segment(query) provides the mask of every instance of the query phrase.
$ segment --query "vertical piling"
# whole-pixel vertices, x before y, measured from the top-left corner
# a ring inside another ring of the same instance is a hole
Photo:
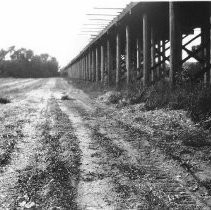
[[[144,86],[148,86],[149,84],[150,66],[151,64],[150,45],[150,30],[148,16],[145,12],[145,14],[143,14],[143,84]]]
[[[131,78],[130,79],[131,75],[131,57],[130,52],[131,54],[130,49],[130,29],[128,24],[126,27],[126,69],[127,73],[126,76],[127,74],[126,81],[127,87],[129,87],[129,85]]]
[[[170,73],[169,77],[171,87],[174,88],[176,82],[175,80],[175,76],[176,72],[181,70],[182,51],[182,34],[180,28],[180,24],[177,18],[177,2],[170,2],[169,5],[169,27],[170,33],[169,31],[170,37]]]
[[[111,82],[111,55],[110,42],[108,37],[107,42],[107,82],[109,86]]]
[[[104,80],[104,48],[102,44],[101,46],[101,81],[103,84]]]
[[[116,88],[119,88],[120,76],[120,64],[121,66],[120,61],[120,52],[121,54],[120,49],[120,36],[119,32],[117,32],[116,37]]]

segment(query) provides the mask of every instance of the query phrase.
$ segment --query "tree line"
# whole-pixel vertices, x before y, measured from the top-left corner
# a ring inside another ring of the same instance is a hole
[[[32,50],[23,48],[17,49],[13,46],[6,49],[8,50],[2,49],[0,51],[0,77],[18,77],[25,78],[30,77],[34,78],[47,77],[54,77],[59,75],[58,72],[58,63],[55,57],[53,57],[46,53],[44,54],[36,55]]]

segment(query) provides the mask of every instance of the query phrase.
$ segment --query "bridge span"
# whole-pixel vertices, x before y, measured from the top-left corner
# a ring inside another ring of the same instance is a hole
[[[67,71],[70,78],[76,78],[88,81],[105,83],[109,85],[116,85],[116,87],[128,86],[135,84],[143,86],[147,86],[161,79],[168,80],[173,88],[175,84],[175,75],[189,59],[193,59],[200,64],[200,70],[197,77],[201,77],[204,83],[211,84],[210,73],[211,68],[210,63],[210,46],[211,2],[204,2],[132,2],[99,33],[63,70]],[[199,40],[199,46],[192,46],[195,40]],[[194,32],[198,30],[197,34]]]

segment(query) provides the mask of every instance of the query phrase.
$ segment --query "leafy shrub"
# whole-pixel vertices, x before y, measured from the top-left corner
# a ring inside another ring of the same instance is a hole
[[[207,87],[209,88],[204,88],[200,89],[197,91],[195,91],[195,94],[191,96],[193,100],[192,101],[189,105],[189,110],[188,108],[191,117],[193,120],[198,121],[205,120],[210,116],[211,112],[211,87]]]
[[[178,86],[175,90],[171,90],[168,83],[164,81],[160,81],[146,90],[142,97],[142,101],[146,102],[145,103],[145,108],[148,110],[152,110],[158,108],[180,109],[184,109],[188,111],[188,113],[192,119],[196,122],[203,121],[209,118],[211,114],[211,87],[203,87],[199,84],[192,85],[191,83]]]
[[[163,80],[156,83],[156,84],[148,88],[149,89],[145,91],[145,95],[143,98],[143,99],[146,103],[145,104],[145,108],[148,110],[152,110],[156,108],[161,108],[167,106],[167,105],[170,101],[169,100],[170,92],[170,88],[168,83]]]
[[[99,98],[98,96],[98,100],[99,100],[107,104],[113,104],[117,103],[121,100],[122,96],[120,92],[116,91],[110,91],[106,92],[103,96],[102,94]]]

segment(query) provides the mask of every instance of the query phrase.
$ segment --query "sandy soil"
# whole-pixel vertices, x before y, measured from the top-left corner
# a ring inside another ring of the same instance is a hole
[[[135,129],[131,126],[133,121],[128,124],[121,120],[123,114],[127,112],[112,106],[106,105],[92,98],[82,90],[76,88],[73,84],[61,78],[16,80],[9,78],[0,85],[2,96],[11,98],[11,103],[0,105],[0,209],[72,209],[93,210],[103,209],[107,210],[132,209],[210,209],[211,206],[209,192],[202,186],[193,187],[197,184],[191,174],[182,167],[174,160],[168,157],[164,151],[153,143],[156,136],[150,136],[145,129],[154,132],[150,126],[142,121],[141,127]],[[68,100],[61,100],[65,94]]]

